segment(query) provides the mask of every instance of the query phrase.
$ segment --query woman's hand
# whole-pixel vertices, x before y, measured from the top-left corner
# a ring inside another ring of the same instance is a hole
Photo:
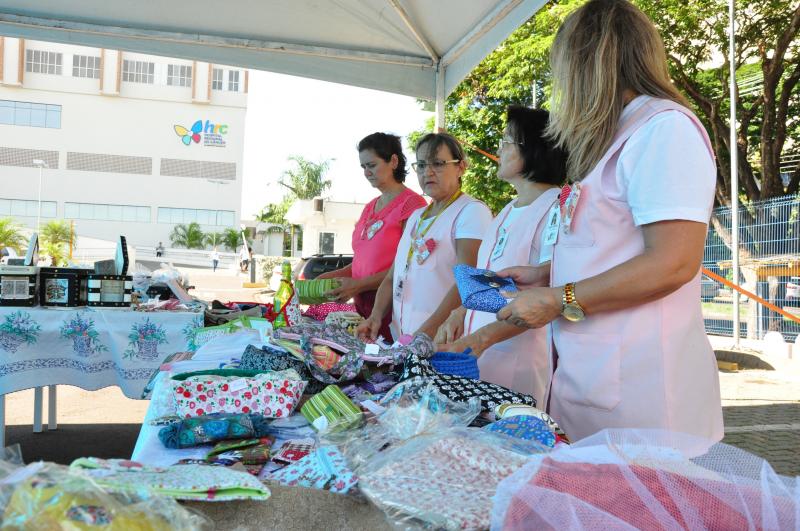
[[[434,343],[439,344],[448,344],[453,342],[462,337],[464,330],[464,320],[466,313],[466,308],[460,306],[452,311],[449,316],[445,321],[438,329],[434,338]]]
[[[360,323],[356,329],[355,336],[364,341],[373,341],[377,338],[381,325],[381,319],[379,319],[372,314],[369,318]]]
[[[340,283],[339,287],[329,291],[325,295],[331,298],[335,298],[338,302],[345,303],[351,299],[362,291],[361,283],[357,280],[349,277],[338,277],[334,278]]]
[[[335,271],[331,271],[323,273],[317,276],[316,279],[328,279],[337,278],[337,275],[341,275],[340,274],[339,270],[333,270]]]
[[[546,266],[516,266],[503,269],[497,272],[497,276],[511,278],[519,289],[524,290],[537,286],[548,285],[542,281],[546,281],[549,274],[549,265]]]
[[[469,348],[471,352],[470,354],[476,357],[480,357],[487,347],[488,347],[477,332],[463,337],[449,343],[441,344],[437,342],[436,347],[436,352],[450,352],[459,353],[463,352]]]
[[[514,292],[503,292],[503,296],[514,299],[497,313],[497,319],[519,327],[530,328],[540,328],[561,316],[562,306],[562,288],[532,288]],[[521,268],[509,268],[513,269],[523,269]]]

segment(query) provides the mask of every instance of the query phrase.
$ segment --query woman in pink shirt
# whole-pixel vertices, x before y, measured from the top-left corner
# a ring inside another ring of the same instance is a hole
[[[318,276],[318,278],[335,278],[341,282],[341,286],[330,293],[344,303],[352,298],[360,315],[367,317],[371,315],[377,289],[393,262],[405,222],[414,211],[426,205],[425,201],[420,195],[403,185],[407,174],[406,161],[399,136],[377,132],[362,139],[358,145],[360,163],[366,178],[373,187],[382,193],[366,205],[355,227],[352,238],[354,257],[350,266]],[[391,318],[390,311],[381,323],[380,334],[388,341],[392,340],[389,328]]]

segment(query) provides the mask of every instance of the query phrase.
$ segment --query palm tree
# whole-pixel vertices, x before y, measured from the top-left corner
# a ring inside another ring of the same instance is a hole
[[[296,168],[285,171],[279,183],[290,190],[297,199],[306,200],[313,199],[323,194],[331,186],[332,182],[323,178],[330,165],[331,159],[318,162],[310,161],[301,156],[292,156],[287,159],[296,164]],[[285,182],[284,178],[288,178],[288,182]]]
[[[72,232],[70,225],[66,221],[60,220],[53,220],[48,222],[42,227],[40,237],[43,252],[51,257],[53,265],[57,266],[66,264],[67,260],[66,256],[69,250],[74,250],[76,237]]]
[[[225,247],[230,250],[234,251],[243,244],[242,236],[241,232],[236,230],[237,229],[229,228],[224,230],[223,235],[222,242]]]
[[[170,235],[170,240],[173,246],[178,247],[184,247],[190,249],[204,249],[204,235],[198,222],[192,222],[188,224],[177,224],[173,229]]]
[[[22,226],[17,224],[10,218],[0,218],[0,251],[4,248],[11,248],[18,254],[22,254],[22,249],[25,243],[25,237],[22,231]]]
[[[223,233],[217,232],[212,232],[204,234],[204,243],[209,246],[213,248],[220,244],[224,242],[224,237]]]

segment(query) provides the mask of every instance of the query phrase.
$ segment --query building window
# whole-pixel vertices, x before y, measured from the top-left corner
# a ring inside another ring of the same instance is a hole
[[[59,129],[61,124],[61,106],[47,104],[4,100],[0,100],[0,124],[39,127],[52,128]]]
[[[34,200],[4,199],[0,199],[0,216],[33,217],[37,217],[38,213],[38,208],[39,202]],[[46,218],[55,218],[57,215],[57,203],[52,201],[41,201],[41,217]]]
[[[62,55],[61,53],[28,49],[26,52],[26,72],[62,75]]]
[[[99,79],[100,75],[100,56],[73,55],[73,68],[72,73],[73,77]]]
[[[122,80],[127,82],[153,84],[154,82],[154,77],[155,63],[146,61],[124,60],[123,65]]]
[[[239,70],[230,70],[228,73],[228,90],[232,92],[239,92]]]
[[[168,64],[167,84],[171,86],[191,87],[192,83],[192,66]]]
[[[212,90],[216,90],[220,91],[223,90],[223,70],[219,68],[214,68],[212,71]]]
[[[327,232],[321,232],[319,235],[319,248],[318,252],[321,254],[333,254],[334,250],[334,246],[335,234]]]
[[[221,227],[233,227],[235,222],[235,212],[231,211],[223,211],[199,209],[188,209],[180,208],[158,207],[158,223],[175,224],[186,224],[195,222],[201,225]]]
[[[67,219],[75,219],[150,223],[151,221],[151,208],[147,206],[119,205],[79,203],[66,202],[63,216]]]

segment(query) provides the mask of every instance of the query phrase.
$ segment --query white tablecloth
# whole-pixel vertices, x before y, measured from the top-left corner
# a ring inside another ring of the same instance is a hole
[[[144,386],[165,357],[172,353],[185,350],[189,333],[195,326],[202,326],[203,314],[188,312],[137,312],[127,309],[78,308],[65,309],[0,307],[0,395],[30,388],[57,384],[72,385],[88,390],[95,390],[109,386],[118,386],[128,398],[139,399]]]

